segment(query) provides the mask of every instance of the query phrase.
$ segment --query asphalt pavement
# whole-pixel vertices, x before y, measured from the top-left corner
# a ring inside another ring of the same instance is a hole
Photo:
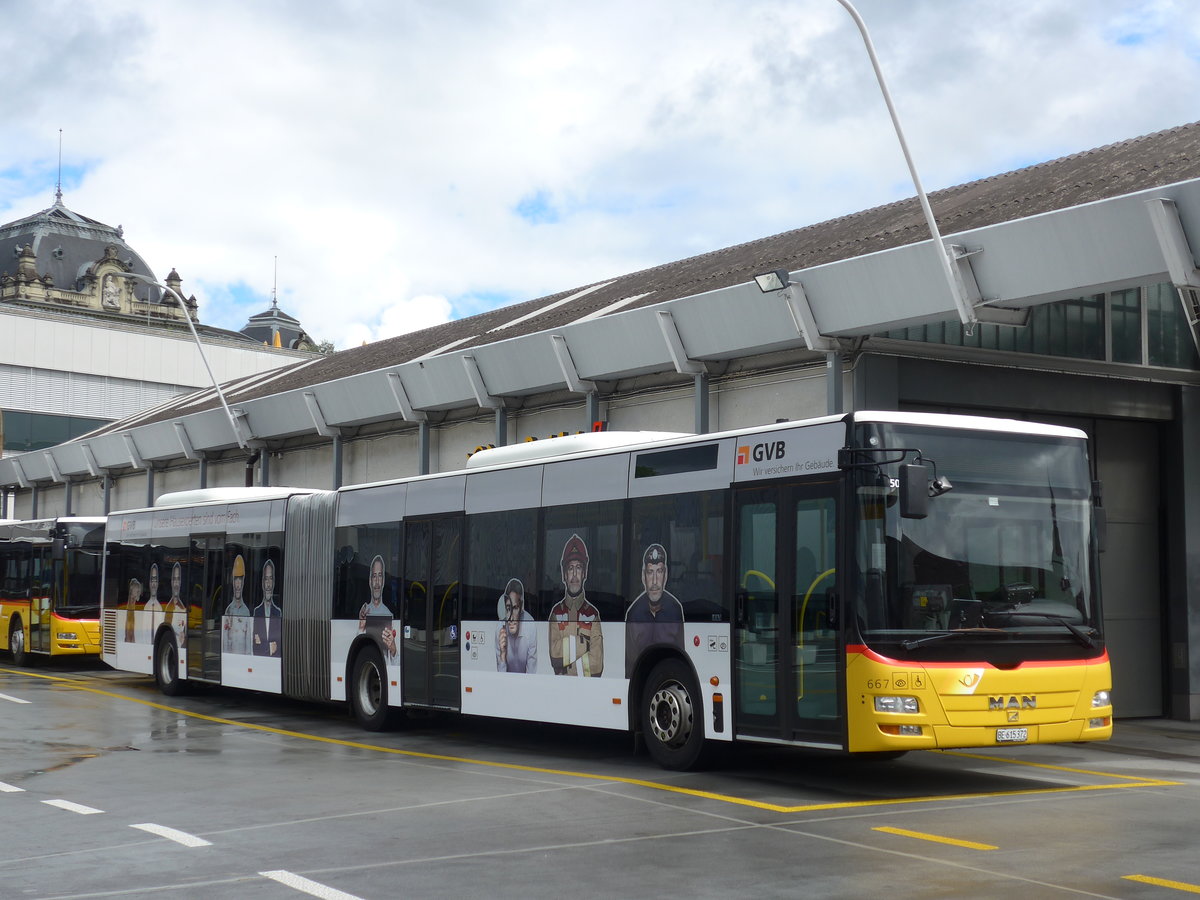
[[[1097,749],[1138,756],[1195,761],[1200,760],[1200,723],[1168,719],[1118,719],[1114,725],[1113,737],[1110,741],[1089,745]]]

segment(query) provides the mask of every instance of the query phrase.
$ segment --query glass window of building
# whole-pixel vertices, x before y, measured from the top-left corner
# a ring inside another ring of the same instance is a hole
[[[1028,323],[1022,328],[979,323],[970,336],[956,319],[889,331],[880,336],[896,339],[991,350],[1193,370],[1200,369],[1200,359],[1190,327],[1173,285],[1165,283],[1143,288],[1131,288],[1030,307]]]

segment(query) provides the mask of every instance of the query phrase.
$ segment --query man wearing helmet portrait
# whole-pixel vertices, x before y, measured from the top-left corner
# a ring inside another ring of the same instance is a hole
[[[666,548],[661,544],[652,542],[644,551],[641,575],[644,591],[631,605],[626,616],[626,676],[631,677],[639,654],[648,647],[665,645],[683,649],[683,608],[678,599],[666,589],[668,573]]]
[[[587,577],[589,559],[586,546],[578,534],[572,534],[564,546],[560,564],[565,596],[552,607],[548,618],[550,661],[555,674],[598,678],[603,672],[603,638],[599,611],[587,600],[584,588]]]
[[[234,559],[231,574],[231,591],[232,599],[224,612],[223,625],[223,648],[225,652],[247,655],[251,655],[251,611],[244,599],[246,567],[242,554],[238,554]]]

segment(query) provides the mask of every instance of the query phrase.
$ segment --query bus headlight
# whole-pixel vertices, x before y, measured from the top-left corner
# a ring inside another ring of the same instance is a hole
[[[875,712],[894,713],[916,713],[920,712],[918,698],[911,696],[875,696],[874,701]]]
[[[1109,690],[1102,690],[1095,692],[1092,701],[1092,708],[1097,708],[1106,707],[1111,705],[1111,695]]]

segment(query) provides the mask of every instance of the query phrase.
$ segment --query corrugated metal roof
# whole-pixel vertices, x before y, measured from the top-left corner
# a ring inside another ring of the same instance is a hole
[[[746,282],[758,273],[779,268],[794,271],[926,240],[930,235],[916,197],[610,279],[593,288],[582,286],[341,352],[273,381],[266,392],[281,392],[413,360],[437,348],[464,349],[572,323],[635,295],[639,299],[619,307],[623,311]],[[943,234],[962,231],[1066,208],[1200,176],[1200,124],[1196,122],[931,193],[930,201]],[[576,295],[569,303],[557,302]]]

